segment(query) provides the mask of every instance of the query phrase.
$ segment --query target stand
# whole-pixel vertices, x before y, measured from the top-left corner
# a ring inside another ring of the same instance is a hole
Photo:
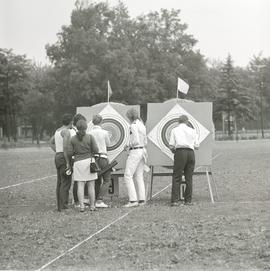
[[[119,197],[119,177],[124,174],[120,174],[118,170],[125,168],[126,156],[126,152],[124,152],[124,146],[128,143],[129,131],[129,121],[126,116],[126,112],[131,108],[135,108],[140,113],[140,109],[138,105],[126,105],[119,103],[110,102],[108,103],[102,103],[87,107],[77,107],[77,112],[83,115],[86,119],[88,124],[88,128],[87,132],[89,132],[93,126],[92,121],[92,117],[97,114],[101,115],[103,119],[102,124],[102,128],[109,132],[111,144],[107,147],[108,153],[108,157],[109,161],[117,160],[118,164],[114,167],[117,171],[111,173],[111,184],[108,191],[108,195],[112,197],[114,196]]]
[[[135,108],[139,111],[139,105],[126,105],[119,103],[109,102],[111,103],[102,103],[94,105],[90,107],[77,107],[77,113],[79,113],[86,117],[88,125],[87,134],[93,126],[92,121],[92,117],[97,114],[101,115],[103,119],[101,127],[109,132],[111,144],[107,149],[108,151],[108,157],[109,161],[117,160],[118,164],[114,167],[117,169],[121,169],[125,167],[126,155],[124,151],[124,146],[128,143],[129,131],[129,121],[126,116],[126,112],[131,108]]]
[[[206,176],[208,187],[210,198],[212,203],[216,202],[215,201],[212,186],[214,183],[215,197],[218,201],[219,198],[216,181],[214,180],[212,172],[211,167],[206,166],[204,169],[205,171],[199,170],[201,171],[197,171],[203,167],[201,166],[194,170],[193,176],[202,176],[202,175]],[[153,190],[154,176],[162,177],[163,176],[168,176],[172,177],[173,176],[172,167],[166,167],[166,169],[170,169],[172,171],[160,172],[155,172],[154,170],[154,166],[150,166],[150,189],[147,196],[148,200],[152,201],[153,194]],[[180,192],[179,190],[180,196],[180,200],[184,201],[184,194],[186,185],[184,176],[183,175],[182,180],[182,181],[180,185]]]
[[[174,154],[170,151],[169,144],[170,136],[172,129],[179,125],[178,120],[180,115],[187,115],[189,120],[188,125],[196,131],[200,145],[199,149],[195,151],[196,168],[193,175],[206,175],[211,200],[214,204],[214,198],[212,184],[213,182],[218,199],[216,183],[212,175],[211,164],[212,166],[212,149],[214,138],[213,133],[214,129],[212,118],[212,102],[196,102],[180,99],[172,99],[162,103],[147,103],[147,120],[146,125],[148,137],[147,152],[148,150],[148,163],[151,167],[150,176],[150,199],[152,198],[153,180],[155,176],[172,176],[172,167],[174,158]],[[171,169],[171,171],[161,172],[155,172],[154,168],[158,166],[169,169]]]

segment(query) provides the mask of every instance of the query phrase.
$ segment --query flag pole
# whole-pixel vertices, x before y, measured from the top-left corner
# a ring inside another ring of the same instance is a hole
[[[177,78],[177,96],[176,94],[177,102],[179,100],[179,96],[178,95],[179,95],[178,91],[179,93],[178,86],[178,80]]]
[[[109,103],[109,79],[107,82],[107,103]]]

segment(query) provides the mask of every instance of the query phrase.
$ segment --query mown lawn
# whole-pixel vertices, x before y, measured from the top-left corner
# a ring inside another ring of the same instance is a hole
[[[270,194],[270,140],[263,141],[216,142],[213,155],[222,154],[213,161],[212,171],[218,186],[219,201],[214,204],[211,203],[205,176],[195,176],[194,181],[194,206],[170,207],[170,188],[162,192],[146,206],[134,209],[129,215],[50,265],[46,270],[157,270],[270,270],[270,218],[269,214]],[[130,211],[120,207],[126,200],[126,195],[122,180],[120,182],[120,199],[114,198],[109,209],[96,212],[86,212],[82,214],[73,208],[61,213],[55,211],[55,176],[45,180],[0,191],[0,216],[1,220],[0,237],[0,269],[32,270],[37,269],[119,217]],[[53,153],[47,148],[38,149],[20,149],[8,151],[0,151],[0,187],[55,174],[53,162]],[[154,194],[171,183],[170,177],[154,177]]]

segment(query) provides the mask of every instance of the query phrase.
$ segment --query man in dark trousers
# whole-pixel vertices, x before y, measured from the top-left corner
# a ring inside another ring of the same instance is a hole
[[[101,170],[108,166],[109,163],[107,149],[109,147],[110,143],[110,139],[109,132],[106,130],[102,129],[101,125],[103,120],[101,115],[98,114],[93,116],[92,120],[93,126],[89,133],[93,136],[95,140],[99,150],[99,152],[95,154],[95,158]],[[110,207],[103,201],[104,196],[107,194],[111,181],[111,173],[112,172],[108,171],[107,172],[98,178],[95,183],[96,201],[96,205],[94,205],[98,208],[106,208]]]
[[[179,125],[173,129],[172,129],[169,143],[171,151],[174,153],[174,159],[173,174],[172,183],[171,206],[178,206],[180,186],[182,179],[183,171],[185,176],[186,186],[184,196],[184,200],[186,205],[191,205],[192,197],[192,178],[194,170],[195,164],[195,158],[194,149],[199,148],[198,137],[195,130],[189,126],[189,121],[187,115],[181,115],[179,118]]]
[[[70,114],[66,114],[63,116],[62,123],[63,125],[58,129],[56,131],[54,135],[51,139],[50,144],[51,148],[55,151],[55,163],[57,171],[57,185],[56,189],[57,203],[57,207],[58,211],[69,208],[68,207],[69,190],[71,185],[71,171],[68,175],[65,169],[70,168],[69,161],[67,154],[68,143],[70,136],[70,129],[72,126],[73,120],[73,116]]]

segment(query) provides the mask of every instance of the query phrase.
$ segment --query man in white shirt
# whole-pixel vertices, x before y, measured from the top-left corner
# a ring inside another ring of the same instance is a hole
[[[71,114],[64,114],[62,122],[63,125],[58,129],[56,131],[54,135],[50,141],[50,145],[52,149],[55,153],[55,164],[57,171],[57,185],[56,189],[57,203],[57,208],[60,213],[63,209],[67,209],[68,207],[69,190],[71,185],[71,175],[66,175],[66,168],[70,168],[69,161],[67,154],[68,143],[70,136],[70,129],[72,126],[73,121],[72,120],[73,118]]]
[[[98,147],[99,151],[99,153],[95,154],[95,159],[101,170],[105,168],[109,163],[107,152],[107,148],[110,144],[110,137],[108,131],[104,130],[101,126],[102,122],[102,116],[98,114],[93,116],[92,121],[94,125],[90,131],[89,134],[91,134],[94,138]],[[105,173],[97,179],[95,183],[96,201],[96,207],[99,208],[106,208],[109,206],[103,202],[103,198],[106,194],[110,185],[111,179],[111,173],[112,172],[108,171]]]
[[[147,142],[146,129],[143,123],[140,119],[137,111],[133,108],[128,110],[126,115],[130,122],[130,134],[129,141],[125,149],[129,151],[129,154],[126,162],[126,166],[124,176],[125,182],[127,189],[129,198],[129,202],[123,207],[134,207],[145,204],[145,186],[143,176],[144,167],[145,163],[146,155],[146,149],[145,149]],[[137,185],[137,192],[136,190],[134,180]]]
[[[185,114],[179,117],[179,125],[173,129],[172,129],[169,143],[171,151],[174,153],[174,161],[173,172],[172,185],[171,206],[178,206],[180,186],[182,179],[183,171],[185,176],[186,186],[184,195],[185,205],[191,205],[192,197],[192,178],[194,170],[195,164],[195,158],[194,149],[197,149],[199,147],[198,138],[196,131],[192,128],[188,126],[188,118]]]

